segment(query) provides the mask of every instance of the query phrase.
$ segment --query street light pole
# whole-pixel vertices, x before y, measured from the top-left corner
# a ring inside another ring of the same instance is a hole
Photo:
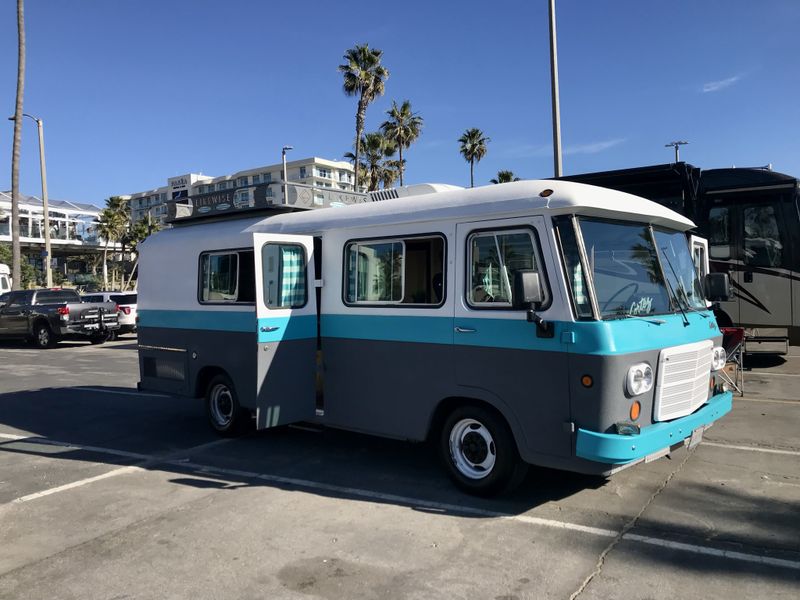
[[[45,258],[44,263],[45,267],[46,287],[51,288],[53,284],[51,264],[51,245],[48,196],[44,145],[43,124],[43,120],[23,112],[23,116],[34,120],[37,124],[40,159],[40,167],[42,194],[43,212],[43,222],[45,246]],[[9,120],[15,121],[15,117],[9,117]]]
[[[665,147],[674,147],[675,155],[675,163],[679,163],[679,146],[688,144],[690,142],[684,141],[674,141],[665,145]]]
[[[286,145],[282,147],[283,186],[284,204],[288,204],[288,187],[287,164],[286,155],[287,151],[293,150],[293,146]]]
[[[561,147],[560,114],[557,57],[556,23],[555,10],[555,0],[549,0],[550,47],[551,84],[553,135],[554,169],[554,176],[559,178],[562,174],[562,156]]]

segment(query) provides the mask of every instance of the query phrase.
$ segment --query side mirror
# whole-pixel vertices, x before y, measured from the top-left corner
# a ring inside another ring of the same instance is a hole
[[[522,309],[537,308],[543,303],[544,299],[538,272],[531,270],[519,270],[514,273],[512,304],[515,309]]]
[[[712,302],[728,301],[731,296],[730,283],[729,277],[727,273],[710,273],[705,276],[704,283],[704,290],[707,299]]]

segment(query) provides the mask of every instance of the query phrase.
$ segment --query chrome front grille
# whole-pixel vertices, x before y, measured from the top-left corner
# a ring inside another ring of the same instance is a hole
[[[654,421],[666,421],[690,414],[707,401],[710,381],[713,343],[710,339],[700,342],[667,348],[660,352],[657,373],[657,383],[654,408]]]

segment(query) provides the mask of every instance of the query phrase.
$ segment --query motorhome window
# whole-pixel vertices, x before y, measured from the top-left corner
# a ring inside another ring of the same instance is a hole
[[[669,230],[654,229],[654,235],[662,265],[663,273],[682,306],[699,310],[707,308],[704,293],[692,255],[689,250],[688,241],[685,232]]]
[[[302,245],[290,244],[267,243],[262,248],[263,294],[266,307],[272,309],[299,308],[305,306],[307,299],[307,265],[305,251]]]
[[[588,286],[586,282],[583,267],[580,258],[580,252],[571,217],[559,217],[554,219],[560,244],[566,279],[571,293],[576,315],[579,318],[589,318],[593,316]]]
[[[673,311],[649,225],[641,223],[627,223],[581,218],[579,223],[600,313],[603,318],[659,314]]]
[[[504,230],[492,232],[481,232],[472,234],[468,239],[469,257],[469,284],[467,298],[471,306],[485,307],[510,306],[512,299],[512,288],[515,272],[519,270],[539,270],[538,252],[535,248],[533,234],[527,230]]]
[[[403,241],[391,241],[360,242],[348,243],[345,249],[347,272],[346,302],[351,304],[366,303],[402,303],[404,295],[404,269],[405,245]]]
[[[202,254],[201,259],[201,301],[212,303],[235,303],[237,299],[238,271],[239,258],[236,252],[215,254]]]
[[[731,258],[730,212],[728,206],[715,206],[710,209],[708,222],[709,254],[711,259],[728,260]]]
[[[762,205],[745,207],[743,213],[744,239],[744,262],[749,265],[767,267],[780,267],[783,263],[783,246],[775,206],[768,204]]]

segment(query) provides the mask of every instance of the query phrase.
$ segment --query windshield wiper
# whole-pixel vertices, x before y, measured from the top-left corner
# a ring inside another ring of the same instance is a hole
[[[699,309],[692,306],[689,297],[682,280],[677,274],[666,252],[666,248],[662,246],[661,250],[664,252],[664,256],[678,284],[678,288],[682,294],[685,301],[685,307],[688,311],[700,314],[703,318],[707,319],[708,315]]]

